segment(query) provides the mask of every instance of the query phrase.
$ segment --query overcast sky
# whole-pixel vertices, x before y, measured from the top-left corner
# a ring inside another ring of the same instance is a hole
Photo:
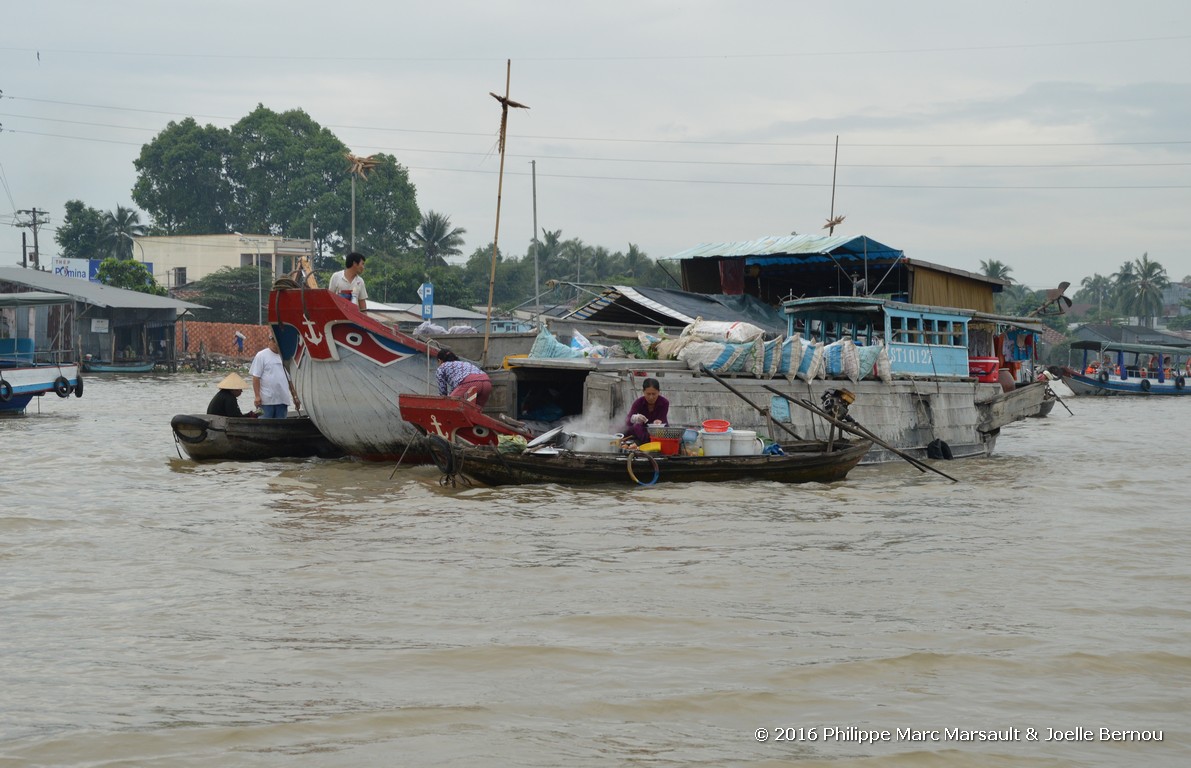
[[[847,217],[835,234],[864,235],[918,258],[976,272],[988,258],[1008,263],[1016,280],[1036,289],[1113,271],[1147,251],[1175,280],[1191,273],[1191,9],[1187,0],[938,2],[798,2],[794,0],[537,2],[274,2],[209,0],[186,4],[131,0],[114,4],[89,1],[5,3],[0,54],[0,263],[19,263],[21,229],[12,226],[17,209],[48,210],[42,253],[57,253],[51,235],[71,198],[104,211],[130,205],[139,149],[174,119],[228,127],[260,104],[276,111],[301,108],[358,154],[390,153],[409,170],[421,211],[437,210],[467,230],[465,252],[492,242],[497,200],[499,106],[488,93],[505,91],[506,59],[511,59],[511,97],[531,107],[511,112],[499,241],[504,252],[522,255],[533,235],[532,159],[537,164],[537,225],[615,251],[634,243],[652,257],[664,258],[696,244],[819,232],[832,210],[833,158],[839,140],[833,211]]]

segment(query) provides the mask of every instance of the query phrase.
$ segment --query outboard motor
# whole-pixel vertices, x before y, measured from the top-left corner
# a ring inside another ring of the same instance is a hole
[[[824,392],[821,399],[822,409],[840,422],[851,423],[855,421],[848,413],[849,406],[855,401],[855,394],[846,389],[829,389]]]

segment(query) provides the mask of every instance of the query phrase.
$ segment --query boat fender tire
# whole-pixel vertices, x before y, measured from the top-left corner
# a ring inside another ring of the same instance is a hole
[[[938,459],[949,460],[953,459],[953,454],[948,444],[944,441],[940,439],[936,439],[927,445],[927,457],[933,459]]]
[[[1108,371],[1101,369],[1096,375],[1096,379],[1101,383],[1107,383],[1109,376]]]
[[[83,378],[80,372],[77,376],[77,382],[74,388],[74,394],[76,398],[80,398],[83,396],[84,388]]]
[[[632,451],[628,457],[626,463],[626,469],[629,476],[638,486],[651,486],[657,483],[660,476],[660,471],[658,463],[655,457],[648,453],[640,451]],[[639,457],[643,457],[648,461],[653,472],[653,478],[648,482],[642,482],[636,475],[633,469],[633,463]]]
[[[13,392],[12,385],[8,382],[0,379],[0,402],[7,402],[12,398]]]
[[[199,417],[186,415],[177,415],[171,419],[171,424],[175,437],[180,441],[191,444],[196,444],[201,443],[207,439],[209,425],[207,421]],[[196,436],[192,436],[179,431],[178,426],[195,427],[199,428],[199,432]]]
[[[1151,382],[1147,379],[1143,378],[1140,383],[1140,387],[1141,391],[1146,392],[1151,392]]]
[[[429,440],[429,452],[435,465],[443,475],[452,475],[456,473],[454,452],[450,443],[439,435],[430,435]]]
[[[1184,389],[1185,385],[1185,380],[1184,376],[1180,375],[1175,377],[1174,382],[1174,387],[1178,390]]]
[[[60,376],[54,380],[53,387],[55,392],[61,399],[69,396],[71,389],[69,382],[65,377]]]

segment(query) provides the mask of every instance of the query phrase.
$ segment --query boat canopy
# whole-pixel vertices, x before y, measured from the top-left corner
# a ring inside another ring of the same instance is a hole
[[[1080,340],[1071,343],[1070,348],[1074,350],[1091,350],[1099,352],[1123,352],[1144,354],[1149,353],[1159,353],[1185,356],[1191,354],[1191,342],[1185,347],[1151,344],[1141,344],[1091,340]]]
[[[0,293],[0,308],[39,306],[68,304],[73,301],[72,297],[57,293],[30,291],[32,292]]]

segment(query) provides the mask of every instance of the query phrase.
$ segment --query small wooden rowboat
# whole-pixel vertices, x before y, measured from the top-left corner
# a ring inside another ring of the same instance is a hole
[[[517,453],[506,453],[493,446],[461,446],[432,436],[436,466],[448,477],[459,475],[489,485],[552,483],[567,485],[583,485],[626,482],[641,485],[681,482],[719,482],[743,480],[765,480],[785,483],[830,482],[844,479],[873,445],[867,440],[848,441],[836,440],[832,446],[820,441],[804,441],[782,445],[783,454],[709,456],[657,455],[635,451],[624,453],[580,453],[548,446]]]
[[[305,457],[337,458],[344,455],[343,451],[324,437],[308,416],[293,416],[283,419],[271,419],[248,417],[229,417],[205,414],[180,414],[172,417],[171,426],[177,444],[194,460],[252,460]]]

